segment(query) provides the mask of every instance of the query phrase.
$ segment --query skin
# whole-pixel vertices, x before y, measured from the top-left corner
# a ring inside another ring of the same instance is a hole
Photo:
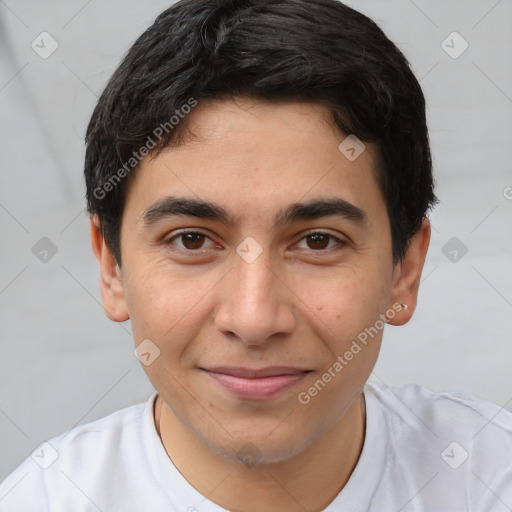
[[[382,338],[382,330],[306,405],[298,401],[299,392],[307,391],[349,348],[354,339],[398,303],[408,305],[387,322],[399,326],[409,321],[415,309],[420,278],[430,238],[430,226],[427,219],[412,240],[404,260],[393,267],[389,219],[376,176],[376,149],[371,143],[355,161],[349,161],[337,148],[345,137],[330,123],[326,108],[312,103],[270,103],[248,98],[201,102],[187,119],[193,136],[180,147],[167,149],[156,158],[145,157],[128,188],[121,229],[122,269],[118,266],[102,236],[96,216],[91,221],[91,242],[101,268],[101,291],[106,314],[116,322],[131,320],[136,345],[149,338],[161,352],[149,366],[142,366],[158,393],[155,409],[155,424],[169,457],[184,476],[198,491],[226,509],[246,512],[323,510],[348,482],[363,447],[366,420],[363,388],[376,362]],[[311,370],[299,383],[275,396],[262,400],[241,399],[228,392],[199,369],[219,365],[251,367],[286,366]],[[164,218],[149,226],[142,220],[145,210],[169,194],[218,203],[237,219],[233,227],[216,220],[185,216]],[[275,226],[275,213],[292,203],[332,197],[340,197],[366,212],[366,223],[332,216]],[[264,252],[254,261],[248,264],[235,250],[248,236],[255,239]],[[238,452],[250,443],[257,452],[257,464],[244,464]],[[174,235],[186,228],[207,235],[194,242]],[[316,244],[305,236],[314,232],[326,233],[336,238],[324,237]]]

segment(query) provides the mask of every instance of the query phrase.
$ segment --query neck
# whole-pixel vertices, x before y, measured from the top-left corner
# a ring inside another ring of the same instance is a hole
[[[179,471],[193,487],[210,500],[226,509],[246,512],[277,511],[302,512],[306,510],[320,511],[327,507],[345,486],[358,461],[364,442],[366,416],[364,398],[362,393],[348,408],[335,426],[300,454],[283,462],[247,467],[241,463],[227,460],[211,450],[177,419],[158,395],[155,405],[155,424],[167,453]]]

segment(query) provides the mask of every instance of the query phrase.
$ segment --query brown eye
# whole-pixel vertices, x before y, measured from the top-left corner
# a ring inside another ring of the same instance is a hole
[[[309,242],[309,248],[317,250],[321,249],[325,249],[329,244],[330,235],[318,233],[316,234],[309,235],[305,238],[307,238]]]
[[[200,249],[204,249],[205,240],[209,240],[209,237],[202,233],[189,231],[191,232],[185,232],[179,233],[170,239],[169,239],[168,243],[172,245],[176,245],[179,249],[190,251],[197,251]],[[176,243],[177,240],[182,242],[180,243]]]
[[[191,250],[200,249],[204,242],[205,235],[198,233],[189,233],[181,235],[183,244],[186,248]]]
[[[341,249],[346,245],[346,242],[331,234],[326,232],[314,232],[308,234],[302,238],[298,245],[306,243],[305,244],[306,247],[299,247],[299,248],[308,250],[308,249],[314,252],[327,252],[331,249],[338,250],[336,249]]]

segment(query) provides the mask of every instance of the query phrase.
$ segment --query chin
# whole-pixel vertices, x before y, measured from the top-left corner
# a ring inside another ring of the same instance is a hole
[[[212,439],[204,440],[210,449],[222,457],[231,462],[242,464],[247,467],[260,466],[279,463],[287,461],[299,455],[313,443],[314,439],[307,439],[306,436],[296,436],[295,440],[292,435],[284,430],[277,435],[276,433],[270,437],[267,429],[267,433],[260,436],[254,435],[250,435],[246,429],[245,436],[228,436],[221,440],[214,440]]]

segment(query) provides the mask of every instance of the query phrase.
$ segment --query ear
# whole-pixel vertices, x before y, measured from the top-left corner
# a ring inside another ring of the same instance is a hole
[[[391,298],[390,308],[397,312],[393,318],[389,318],[388,323],[392,325],[403,325],[409,321],[416,309],[418,291],[422,272],[430,240],[431,231],[430,222],[425,218],[419,231],[411,239],[406,253],[403,260],[396,265],[393,272],[393,284]],[[404,304],[408,308],[404,308],[398,304]]]
[[[105,312],[110,319],[117,322],[122,322],[130,319],[124,293],[124,288],[121,271],[119,266],[107,245],[102,234],[98,216],[94,215],[91,219],[90,226],[90,235],[92,248],[100,266],[100,289]]]

